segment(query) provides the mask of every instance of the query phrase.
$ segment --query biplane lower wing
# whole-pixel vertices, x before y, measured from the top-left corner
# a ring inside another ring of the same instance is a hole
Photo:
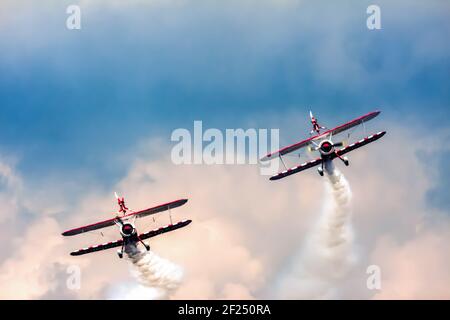
[[[382,131],[371,135],[338,150],[336,150],[336,153],[331,154],[329,159],[332,160],[338,157],[354,150],[370,143],[379,139],[386,134],[386,131]],[[270,178],[270,180],[278,180],[291,175],[313,167],[322,163],[323,160],[321,158],[317,158],[317,159],[307,162],[295,167],[286,170],[275,175]]]
[[[348,122],[336,127],[314,136],[281,149],[272,153],[268,154],[259,160],[263,161],[267,161],[284,155],[305,147],[309,145],[312,141],[323,138],[329,135],[335,135],[371,120],[380,114],[380,111],[373,111],[362,116],[354,119]]]
[[[142,217],[154,214],[165,211],[184,205],[188,200],[186,199],[181,199],[167,203],[150,208],[142,210],[137,212],[133,212],[120,217],[123,220],[133,217]],[[81,227],[69,230],[62,233],[63,236],[71,236],[86,232],[95,230],[115,225],[116,223],[116,218],[112,218],[107,220],[95,223]]]
[[[75,256],[77,256],[85,254],[104,250],[116,247],[120,247],[123,243],[123,238],[119,240],[115,241],[97,245],[92,246],[75,251],[70,253],[70,255]]]
[[[294,174],[313,167],[322,163],[323,160],[320,158],[318,158],[311,161],[307,162],[306,162],[295,167],[288,169],[277,174],[271,177],[270,176],[270,180],[278,180],[290,175]]]
[[[340,156],[345,154],[356,149],[366,145],[381,138],[382,137],[386,134],[386,131],[382,131],[371,135],[351,144],[340,149],[336,151],[336,153],[331,155],[332,159],[335,159],[338,155]]]
[[[186,226],[192,222],[192,220],[184,220],[177,223],[169,225],[144,233],[140,234],[138,239],[144,240],[155,236],[181,228]],[[70,253],[73,256],[77,256],[89,253],[110,249],[116,247],[121,247],[123,243],[123,239],[120,240],[92,246],[75,251]]]

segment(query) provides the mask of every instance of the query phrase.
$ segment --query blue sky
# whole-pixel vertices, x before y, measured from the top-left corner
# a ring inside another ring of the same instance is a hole
[[[41,178],[54,174],[68,176],[81,171],[100,182],[109,183],[126,168],[127,158],[117,156],[118,151],[132,152],[140,140],[155,136],[168,140],[173,129],[180,127],[191,128],[193,120],[203,120],[208,127],[228,128],[245,127],[251,123],[261,127],[279,126],[284,115],[294,112],[305,114],[305,121],[298,124],[299,137],[308,131],[306,113],[311,107],[328,126],[377,108],[383,109],[383,118],[414,126],[422,122],[418,129],[445,128],[449,126],[450,81],[449,6],[446,1],[432,1],[422,4],[418,1],[378,1],[382,11],[382,31],[369,31],[366,26],[366,9],[370,1],[344,1],[339,3],[298,1],[151,1],[147,6],[138,1],[125,5],[102,2],[79,2],[82,12],[82,30],[70,31],[65,28],[65,7],[78,1],[48,1],[37,4],[31,1],[5,1],[0,27],[0,150],[17,158],[17,165],[25,174]]]

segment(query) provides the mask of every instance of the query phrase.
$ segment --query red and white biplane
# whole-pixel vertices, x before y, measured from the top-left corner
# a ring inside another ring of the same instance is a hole
[[[334,169],[332,161],[338,157],[346,166],[350,165],[347,157],[343,156],[345,154],[379,139],[387,133],[383,131],[366,136],[362,139],[345,146],[343,142],[333,142],[332,138],[336,135],[359,125],[363,125],[365,130],[365,123],[379,115],[381,111],[374,111],[332,129],[328,129],[319,125],[317,120],[310,110],[310,119],[313,127],[310,133],[311,137],[304,140],[271,153],[262,158],[261,161],[266,161],[274,159],[278,157],[283,165],[285,170],[271,177],[270,180],[277,180],[319,165],[318,172],[322,177],[325,171],[330,174]],[[321,156],[288,169],[285,164],[282,156],[306,147],[311,151],[318,151]]]
[[[183,220],[174,224],[172,223],[172,219],[170,213],[171,209],[184,205],[189,200],[183,199],[174,201],[136,212],[131,210],[126,207],[124,198],[119,196],[115,193],[119,207],[119,209],[114,218],[66,231],[61,234],[64,236],[71,236],[115,225],[118,226],[122,239],[81,249],[70,253],[72,256],[76,256],[108,249],[116,247],[122,247],[118,252],[119,259],[123,257],[124,250],[127,245],[135,245],[140,243],[149,251],[151,247],[143,241],[143,240],[168,232],[187,226],[193,220]],[[170,224],[166,226],[155,229],[146,233],[138,234],[135,225],[136,218],[140,218],[161,212],[169,210]]]

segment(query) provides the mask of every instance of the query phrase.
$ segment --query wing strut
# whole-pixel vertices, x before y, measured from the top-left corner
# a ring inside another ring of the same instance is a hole
[[[287,166],[286,166],[284,161],[280,153],[279,157],[285,169],[286,170],[287,170]]]
[[[169,210],[169,214],[170,224],[173,225],[172,217],[171,212],[170,206],[168,212]]]

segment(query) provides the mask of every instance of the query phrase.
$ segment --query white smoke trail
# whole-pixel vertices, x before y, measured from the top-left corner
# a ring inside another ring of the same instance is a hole
[[[289,267],[288,272],[281,276],[277,289],[280,297],[286,299],[317,299],[338,298],[337,286],[348,273],[355,262],[355,256],[353,248],[353,235],[351,221],[351,192],[349,184],[343,175],[336,169],[327,174],[326,196],[323,211],[316,226],[308,237],[301,253],[295,257]]]
[[[172,293],[178,288],[182,281],[183,277],[183,271],[181,267],[167,260],[160,257],[151,251],[146,251],[142,248],[140,249],[135,246],[137,245],[126,245],[125,252],[129,259],[132,274],[139,280],[140,285],[127,293],[127,296],[136,299],[140,298],[157,299],[162,299],[169,298]]]

